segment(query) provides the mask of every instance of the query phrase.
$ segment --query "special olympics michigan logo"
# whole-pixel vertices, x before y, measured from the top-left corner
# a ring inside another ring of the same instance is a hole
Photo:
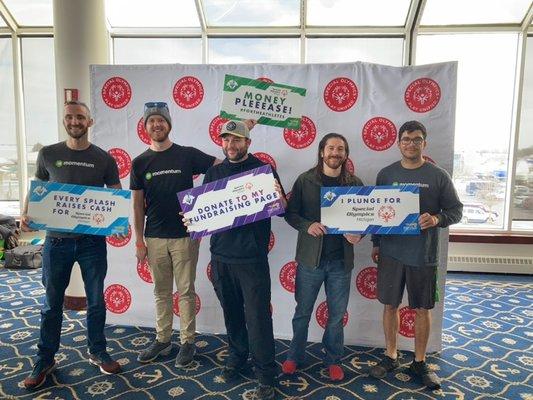
[[[202,84],[200,80],[192,76],[185,76],[177,81],[173,89],[173,97],[177,105],[185,109],[191,109],[197,107],[202,101],[204,97],[204,89]]]
[[[284,139],[289,146],[296,149],[301,149],[305,148],[309,146],[313,143],[316,138],[317,133],[315,125],[311,119],[305,116],[302,116],[300,129],[296,130],[290,129],[285,128],[283,132]]]
[[[330,81],[326,86],[324,90],[323,97],[325,104],[332,110],[338,112],[342,112],[351,108],[356,102],[358,98],[358,89],[355,83],[351,79],[344,77],[339,77]]]
[[[115,109],[119,109],[125,107],[129,102],[131,100],[132,94],[131,88],[128,82],[124,79],[120,77],[112,77],[105,82],[102,88],[101,96],[104,102],[108,107]]]
[[[404,98],[406,105],[413,111],[419,113],[425,113],[435,108],[439,103],[441,96],[441,89],[437,82],[429,78],[420,78],[409,84],[405,91]]]
[[[112,312],[117,314],[121,314],[127,311],[130,306],[132,301],[131,294],[127,288],[119,284],[112,284],[106,288],[104,293],[104,297],[107,309]]]

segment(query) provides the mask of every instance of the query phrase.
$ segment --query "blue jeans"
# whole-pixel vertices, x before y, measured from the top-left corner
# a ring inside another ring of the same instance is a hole
[[[288,354],[287,359],[294,361],[298,364],[302,364],[304,360],[308,334],[309,323],[317,296],[322,285],[324,282],[329,316],[322,340],[326,356],[325,360],[326,365],[338,364],[343,355],[344,345],[343,318],[346,311],[349,298],[351,270],[347,271],[342,260],[322,262],[316,269],[298,265],[296,274],[295,299],[297,303],[294,316],[292,320],[293,330],[293,337]]]
[[[87,314],[88,346],[90,354],[98,353],[106,350],[106,339],[104,335],[104,330],[106,311],[103,291],[105,278],[107,270],[107,251],[105,237],[92,235],[83,235],[76,238],[60,238],[46,237],[43,251],[42,282],[46,291],[44,304],[41,313],[40,337],[38,345],[38,357],[51,362],[59,348],[63,313],[63,304],[65,291],[69,283],[73,264],[77,261],[79,265],[84,283],[87,300]]]

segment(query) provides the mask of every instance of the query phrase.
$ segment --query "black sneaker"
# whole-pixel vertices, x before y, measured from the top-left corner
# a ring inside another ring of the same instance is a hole
[[[162,343],[155,340],[148,348],[147,348],[140,353],[137,360],[142,363],[147,363],[153,361],[160,355],[167,355],[171,352],[172,348],[172,344],[170,341],[166,343]]]
[[[377,379],[383,379],[387,373],[392,371],[396,369],[400,366],[398,359],[393,359],[389,356],[385,356],[378,364],[370,368],[369,375]]]
[[[48,362],[42,359],[38,359],[33,368],[32,372],[29,376],[24,379],[23,383],[25,388],[30,390],[35,389],[43,385],[45,381],[47,376],[53,372],[56,367],[55,361]]]
[[[274,387],[269,385],[259,384],[256,388],[255,392],[257,400],[270,400],[275,398],[276,397],[276,393]]]
[[[192,362],[195,354],[196,350],[194,343],[185,343],[181,345],[181,346],[175,362],[175,367],[182,368],[186,366]]]
[[[430,371],[425,361],[421,361],[419,362],[413,361],[409,368],[412,374],[419,378],[426,387],[431,390],[437,390],[441,388],[441,383],[440,379],[434,372]]]

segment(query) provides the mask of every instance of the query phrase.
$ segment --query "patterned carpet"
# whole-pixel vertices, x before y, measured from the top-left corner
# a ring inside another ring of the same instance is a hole
[[[367,376],[365,371],[381,357],[382,349],[347,346],[344,361],[347,378],[339,385],[330,385],[321,361],[319,344],[310,346],[309,357],[311,361],[305,370],[292,377],[279,376],[278,399],[380,399],[414,400],[421,399],[502,399],[533,400],[533,306],[533,284],[530,277],[508,277],[449,274],[447,283],[443,339],[445,347],[441,354],[431,355],[427,360],[443,379],[443,389],[432,392],[424,389],[404,370],[412,359],[412,354],[402,354],[402,369],[391,375],[387,381],[377,381]],[[22,387],[21,382],[31,369],[31,361],[35,353],[43,291],[40,282],[40,271],[16,271],[0,269],[0,399],[122,399],[255,399],[253,373],[250,369],[243,372],[243,380],[231,385],[222,382],[216,375],[226,356],[224,336],[200,335],[197,342],[197,358],[185,371],[174,368],[175,350],[161,362],[141,366],[136,360],[137,353],[146,347],[153,338],[153,329],[113,326],[106,327],[109,351],[122,365],[125,372],[116,376],[105,376],[87,362],[85,353],[86,331],[84,325],[85,312],[66,312],[61,347],[56,357],[58,368],[42,387],[32,393]],[[288,345],[287,341],[277,340],[277,363],[284,360]]]

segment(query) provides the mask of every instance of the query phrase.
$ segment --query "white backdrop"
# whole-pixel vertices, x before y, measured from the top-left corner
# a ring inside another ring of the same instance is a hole
[[[128,188],[131,160],[146,149],[149,142],[142,126],[143,104],[148,101],[166,101],[169,106],[173,124],[170,139],[177,143],[196,147],[219,158],[224,158],[221,149],[214,139],[223,121],[218,117],[222,96],[222,85],[226,73],[255,78],[270,79],[276,82],[307,88],[302,129],[295,132],[267,126],[256,126],[252,132],[251,152],[274,161],[286,191],[290,191],[297,176],[316,164],[318,141],[328,132],[342,133],[350,144],[350,158],[357,174],[367,185],[373,185],[378,170],[400,158],[397,142],[397,130],[404,121],[417,119],[429,129],[426,156],[452,174],[457,66],[455,62],[412,67],[394,67],[358,62],[339,64],[282,65],[187,65],[91,66],[91,101],[95,122],[91,141],[113,154],[119,166],[123,188]],[[107,322],[128,325],[154,326],[155,310],[151,277],[145,265],[136,265],[134,239],[117,244],[108,239],[109,263],[105,294],[108,311]],[[368,236],[356,247],[356,259],[345,329],[345,344],[383,347],[382,307],[375,298],[376,270],[370,259],[371,243]],[[275,337],[292,338],[291,320],[294,312],[294,284],[296,233],[282,218],[273,218],[271,239],[270,264],[272,283],[272,306]],[[203,238],[197,270],[197,329],[201,332],[225,332],[220,306],[208,278],[209,251],[208,238]],[[327,312],[323,304],[325,297],[323,289],[318,298],[309,330],[309,340],[320,341]],[[413,313],[402,304],[400,348],[413,349]],[[432,351],[441,349],[441,336],[443,303],[438,303],[434,311],[434,326],[429,347]],[[447,251],[447,231],[442,231],[439,288],[443,299]],[[201,176],[194,180],[197,185],[203,180]],[[176,316],[174,326],[180,326]]]

